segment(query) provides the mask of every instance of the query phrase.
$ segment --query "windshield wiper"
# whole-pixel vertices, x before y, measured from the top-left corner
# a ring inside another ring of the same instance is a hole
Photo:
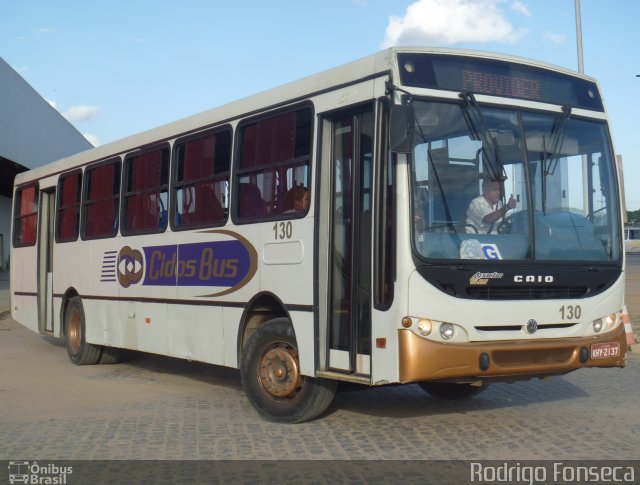
[[[489,172],[491,181],[497,181],[501,182],[505,180],[504,171],[500,158],[498,144],[496,140],[486,128],[482,113],[473,94],[465,92],[461,92],[459,96],[462,100],[463,115],[468,126],[474,138],[482,142],[482,150],[484,154],[483,160]],[[488,147],[492,147],[493,155],[488,152]]]
[[[559,151],[562,146],[566,134],[564,128],[566,122],[570,117],[572,108],[566,105],[562,107],[562,114],[555,118],[548,138],[550,149],[546,148],[546,139],[543,135],[543,150],[541,162],[542,186],[542,211],[546,214],[546,209],[547,177],[553,175],[560,157]]]
[[[550,150],[546,151],[546,144],[544,136],[543,139],[543,151],[544,157],[542,161],[544,176],[553,175],[559,159],[559,151],[562,146],[566,134],[564,128],[566,122],[570,117],[572,108],[566,105],[562,107],[562,114],[555,118],[549,137]],[[547,162],[552,162],[547,166]]]

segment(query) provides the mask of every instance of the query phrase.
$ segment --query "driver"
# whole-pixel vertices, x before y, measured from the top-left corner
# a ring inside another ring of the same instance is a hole
[[[501,185],[499,181],[494,181],[487,179],[483,179],[481,195],[472,200],[466,213],[466,222],[476,228],[478,233],[488,234],[493,230],[509,210],[516,207],[516,202],[512,193],[505,207],[501,199]],[[467,232],[474,233],[473,228],[468,227]]]

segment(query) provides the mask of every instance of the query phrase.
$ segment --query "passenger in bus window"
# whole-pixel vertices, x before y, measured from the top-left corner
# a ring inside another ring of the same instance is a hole
[[[516,201],[512,193],[505,207],[501,199],[502,188],[500,182],[484,179],[482,185],[482,195],[479,196],[472,200],[466,213],[466,223],[473,226],[479,233],[487,234],[493,231],[508,211],[516,207]],[[472,227],[468,227],[467,232],[471,233],[475,232]]]
[[[309,205],[309,193],[307,188],[301,184],[296,186],[289,190],[286,196],[286,208],[285,213],[297,212],[301,212],[306,211]]]

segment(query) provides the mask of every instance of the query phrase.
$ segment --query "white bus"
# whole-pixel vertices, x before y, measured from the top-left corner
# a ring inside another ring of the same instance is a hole
[[[640,253],[640,227],[624,227],[624,239],[625,251],[628,253]]]
[[[297,423],[320,415],[333,400],[337,380],[366,384],[417,383],[436,398],[464,398],[492,383],[560,374],[584,367],[624,367],[626,344],[621,318],[624,290],[620,184],[603,103],[596,81],[574,72],[520,58],[466,51],[418,48],[393,48],[337,68],[20,174],[15,181],[11,275],[12,317],[34,331],[66,339],[69,356],[75,364],[114,363],[124,348],[238,368],[249,401],[266,420]],[[309,203],[292,202],[302,193]]]

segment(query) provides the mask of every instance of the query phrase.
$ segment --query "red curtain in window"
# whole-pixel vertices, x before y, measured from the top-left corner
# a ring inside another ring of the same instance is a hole
[[[129,185],[129,191],[132,192],[157,188],[161,185],[162,165],[162,150],[157,150],[143,154],[132,159],[129,163],[132,163],[131,179]]]
[[[215,153],[215,135],[208,136],[188,141],[185,143],[183,181],[187,181],[201,179],[214,175]]]
[[[118,189],[118,185],[115,180],[118,175],[116,168],[117,163],[112,163],[100,166],[92,170],[88,175],[89,189],[87,196],[89,204],[86,209],[86,216],[85,235],[89,237],[98,237],[112,235],[115,229],[115,222],[117,203]]]
[[[36,190],[34,185],[30,187],[27,187],[21,190],[20,207],[19,215],[24,216],[32,214],[36,211],[35,198],[35,194]]]
[[[129,192],[143,192],[136,194],[127,196],[126,229],[132,232],[145,232],[157,229],[160,221],[160,192],[162,183],[163,161],[163,153],[165,149],[145,153],[132,159],[128,163],[132,164],[131,177],[129,184]]]
[[[61,206],[66,207],[78,204],[79,200],[80,172],[66,176],[62,181],[61,194]]]
[[[58,239],[60,242],[76,240],[79,232],[79,213],[80,191],[80,184],[81,176],[79,172],[67,176],[63,178],[61,183],[60,206],[58,213],[59,218],[58,223]]]
[[[225,213],[216,195],[213,181],[204,182],[185,185],[183,192],[182,205],[180,209],[182,226],[195,226],[211,224],[224,219]],[[195,181],[210,178],[214,175],[215,159],[215,134],[187,141],[184,145],[183,178],[181,182]]]
[[[88,206],[87,205],[85,231],[85,235],[89,237],[98,237],[110,235],[114,233],[115,225],[115,218],[117,199],[106,199]]]
[[[157,207],[152,200],[152,195],[148,193],[133,195],[128,197],[127,224],[127,230],[133,232],[143,232],[158,229],[158,221],[159,217]]]
[[[36,240],[37,207],[36,202],[36,186],[31,186],[25,188],[20,191],[18,223],[19,227],[18,238],[18,244],[25,245],[35,244]]]
[[[240,164],[242,169],[248,168],[252,168],[258,165],[255,159],[257,132],[257,124],[252,124],[254,125],[247,126],[243,129],[242,140],[241,162]]]
[[[97,167],[90,172],[88,200],[96,200],[111,197],[114,191],[114,185],[115,171],[116,164],[110,164]]]
[[[242,159],[241,164],[242,168],[251,168],[265,165],[294,158],[295,140],[296,112],[290,112],[276,117],[260,121],[253,125],[248,126],[244,129],[242,147]]]

